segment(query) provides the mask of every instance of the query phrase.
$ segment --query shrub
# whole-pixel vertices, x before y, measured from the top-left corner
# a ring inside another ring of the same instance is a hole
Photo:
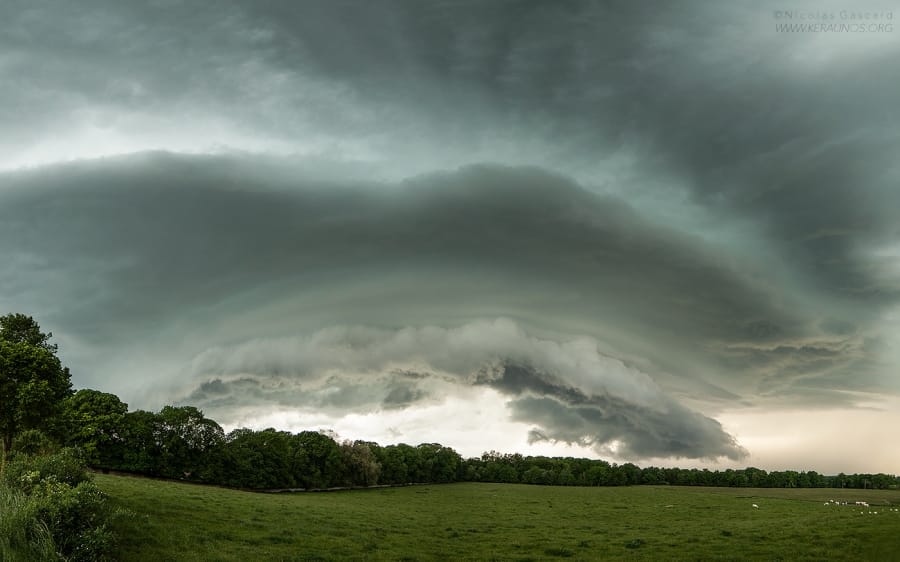
[[[67,560],[69,562],[105,562],[115,559],[110,556],[114,549],[116,542],[115,534],[111,531],[107,525],[103,525],[84,530],[79,536],[79,538]]]
[[[0,560],[11,562],[46,562],[58,560],[55,545],[51,534],[46,524],[38,518],[36,502],[21,492],[0,484]]]
[[[101,560],[112,547],[111,535],[107,532],[106,524],[111,514],[107,498],[96,486],[93,482],[81,482],[75,487],[55,481],[51,476],[33,488],[32,495],[36,502],[37,516],[50,530],[58,551],[64,554],[69,561],[82,560]],[[80,558],[72,557],[76,553],[81,553]]]
[[[13,439],[10,453],[21,455],[48,455],[57,451],[59,447],[49,437],[39,430],[35,429],[30,429],[21,432]]]
[[[3,476],[4,481],[8,486],[19,489],[28,494],[36,483],[53,478],[57,482],[70,485],[74,487],[83,482],[90,480],[91,476],[88,472],[81,452],[77,449],[67,448],[55,454],[42,456],[36,456],[18,455],[6,465]]]
[[[32,537],[40,537],[40,528],[46,530],[50,538],[50,546],[67,562],[107,561],[114,546],[114,536],[108,526],[113,514],[107,498],[91,480],[79,451],[74,449],[65,449],[54,455],[32,457],[20,455],[7,465],[3,478],[6,488],[22,505],[18,512],[20,519],[30,517],[37,529],[23,539],[17,538],[16,545],[26,544],[21,540],[32,541]],[[24,551],[24,546],[10,546],[10,552]],[[1,551],[3,561],[17,559]],[[21,560],[44,560],[36,556],[26,557]]]

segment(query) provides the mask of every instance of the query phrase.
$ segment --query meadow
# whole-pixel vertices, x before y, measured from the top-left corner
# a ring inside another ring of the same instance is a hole
[[[95,483],[131,514],[119,520],[121,561],[166,561],[441,560],[713,560],[900,560],[900,510],[900,490],[886,490],[712,488],[657,486],[621,487],[550,487],[508,484],[464,483],[319,493],[265,494],[134,477],[97,474]],[[868,501],[871,507],[823,505],[827,501]]]

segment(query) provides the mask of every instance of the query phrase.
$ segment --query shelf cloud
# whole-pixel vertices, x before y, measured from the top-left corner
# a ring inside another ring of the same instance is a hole
[[[328,420],[379,413],[392,420],[483,392],[535,447],[567,444],[616,458],[753,460],[761,445],[744,446],[741,431],[724,422],[747,413],[878,411],[900,393],[895,367],[900,359],[900,201],[895,93],[900,85],[895,32],[829,33],[788,31],[794,12],[776,4],[651,6],[630,2],[256,2],[221,2],[209,10],[178,2],[127,3],[92,0],[73,6],[35,0],[0,7],[0,164],[0,310],[27,312],[53,331],[77,384],[118,392],[136,408],[185,401],[199,404],[227,426],[270,408],[321,414]],[[797,9],[841,19],[852,6],[801,2]],[[872,2],[861,14],[893,14],[891,5]]]

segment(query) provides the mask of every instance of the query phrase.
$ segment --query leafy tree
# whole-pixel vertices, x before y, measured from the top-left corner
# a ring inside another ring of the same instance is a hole
[[[57,444],[44,433],[36,429],[28,429],[17,434],[12,443],[12,453],[30,456],[39,455],[48,455],[54,453],[59,448]]]
[[[750,487],[766,487],[770,485],[768,473],[764,470],[753,467],[748,467],[743,470]]]
[[[482,480],[496,482],[514,483],[519,481],[519,470],[517,470],[517,466],[523,469],[522,474],[527,471],[525,459],[520,455],[516,455],[502,454],[496,451],[491,451],[483,454],[481,458],[482,465],[480,473]],[[535,458],[530,458],[528,462],[534,462]]]
[[[46,429],[60,413],[62,402],[71,392],[70,372],[61,363],[56,355],[56,346],[49,343],[50,334],[42,334],[37,323],[30,317],[19,314],[9,314],[0,318],[0,406],[0,434],[5,450],[9,450],[14,436],[19,432],[28,429]]]
[[[58,345],[49,343],[49,340],[52,336],[52,332],[45,333],[41,332],[39,325],[32,317],[19,313],[13,313],[0,317],[0,340],[12,343],[25,343],[35,346],[44,348],[52,353],[56,353]]]
[[[451,448],[443,446],[437,443],[431,443],[429,444],[421,444],[416,448],[419,453],[422,469],[422,478],[418,481],[427,482],[435,482],[440,483],[456,481],[461,461],[460,456]]]
[[[619,469],[624,475],[624,485],[635,485],[640,483],[641,469],[632,463],[627,463],[620,466]]]
[[[192,406],[165,406],[158,414],[155,434],[160,447],[160,473],[165,476],[179,478],[188,478],[195,473],[204,469],[208,461],[206,453],[223,443],[225,438],[224,431],[216,421],[203,417],[203,412]]]
[[[586,478],[588,484],[594,486],[607,486],[610,482],[610,472],[611,470],[609,464],[603,461],[598,461],[587,471]]]
[[[378,456],[378,461],[381,467],[380,481],[389,484],[404,484],[410,482],[408,470],[403,453],[395,444],[380,448],[377,452]]]
[[[367,442],[359,441],[351,442],[347,441],[340,445],[345,471],[346,485],[367,486],[372,486],[378,483],[378,479],[381,468],[374,453]]]
[[[121,461],[121,445],[124,439],[124,422],[128,407],[116,395],[89,389],[81,389],[64,401],[64,417],[68,444],[81,446],[85,452],[87,464],[109,468]]]
[[[574,475],[568,465],[563,464],[560,469],[556,476],[556,484],[561,486],[565,486],[574,485],[575,481]]]
[[[296,480],[291,470],[291,460],[293,452],[292,436],[289,432],[279,431],[272,428],[260,431],[241,428],[228,433],[217,457],[215,470],[220,471],[217,481],[232,487],[261,489],[274,488],[290,488],[296,486]]]
[[[523,483],[542,485],[552,484],[552,474],[547,470],[543,469],[536,465],[533,465],[524,472],[521,479]]]
[[[142,410],[129,412],[124,416],[122,428],[122,440],[118,444],[116,457],[121,459],[121,463],[117,466],[110,467],[132,472],[153,475],[158,475],[161,452],[161,441],[158,433],[159,419],[158,414]]]
[[[312,431],[304,431],[293,436],[294,452],[292,471],[298,483],[307,488],[323,488],[340,485],[344,482],[342,457],[340,449],[336,442],[330,437],[321,433]]]

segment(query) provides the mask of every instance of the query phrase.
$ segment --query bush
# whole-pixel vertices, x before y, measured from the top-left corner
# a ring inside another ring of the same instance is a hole
[[[116,537],[106,524],[83,531],[79,536],[79,539],[68,558],[68,562],[105,562],[116,559],[110,555],[114,550],[116,543]]]
[[[30,493],[33,486],[42,481],[52,479],[56,481],[73,487],[83,482],[89,481],[91,477],[87,470],[82,454],[78,449],[66,448],[55,454],[42,456],[34,456],[18,455],[6,465],[3,476],[3,480],[8,486],[22,490],[26,494]]]
[[[21,504],[16,515],[20,521],[34,521],[29,528],[36,529],[10,542],[9,552],[25,552],[33,542],[40,547],[41,527],[47,533],[51,550],[68,562],[107,561],[114,546],[114,536],[108,527],[113,514],[107,498],[90,479],[84,460],[77,449],[65,449],[54,455],[32,457],[20,455],[7,465],[3,475],[4,485],[12,500]],[[57,558],[41,558],[35,555],[17,558],[1,550],[2,560],[54,560]]]
[[[15,455],[48,455],[57,451],[59,447],[45,434],[39,430],[35,429],[31,429],[20,432],[13,440],[10,452]]]
[[[21,492],[0,484],[0,560],[11,562],[46,562],[58,560],[55,545],[51,534],[46,524],[38,516],[36,502]]]
[[[38,518],[45,523],[50,530],[58,551],[66,556],[68,562],[105,560],[113,545],[113,538],[107,527],[111,512],[107,498],[96,486],[93,482],[81,482],[75,487],[56,481],[51,477],[33,488],[32,496],[36,501]]]

